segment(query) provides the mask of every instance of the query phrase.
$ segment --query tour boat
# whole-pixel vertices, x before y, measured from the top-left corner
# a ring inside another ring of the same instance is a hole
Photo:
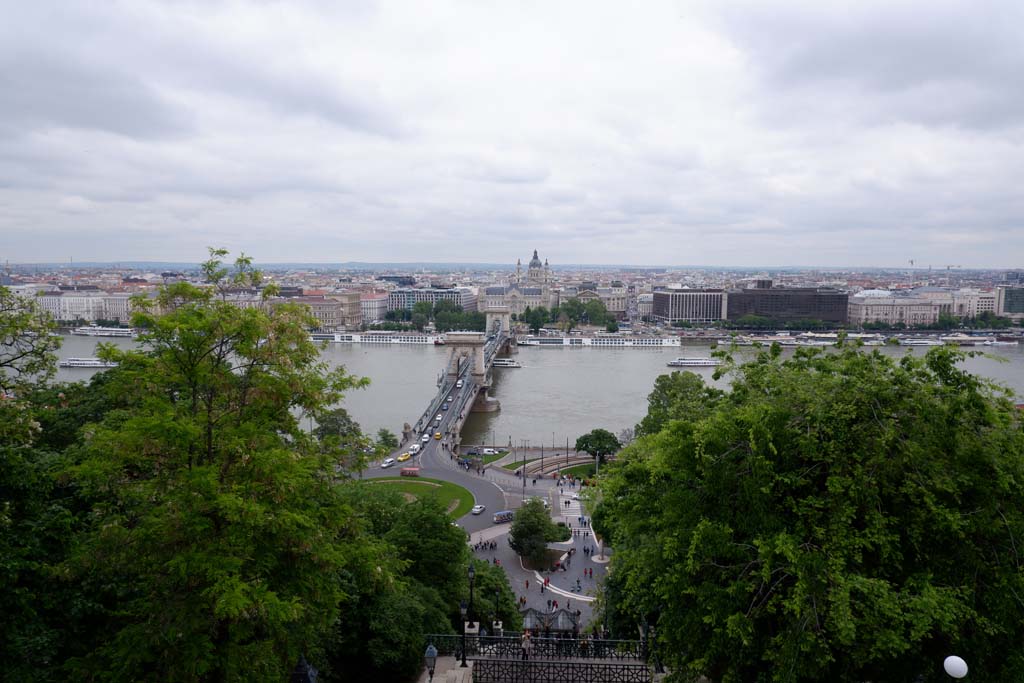
[[[942,341],[937,339],[912,338],[898,340],[900,345],[909,346],[941,346],[945,344]]]
[[[433,345],[438,346],[445,345],[446,343],[444,339],[439,337],[433,340]]]
[[[712,367],[720,365],[721,361],[713,358],[695,357],[680,357],[666,363],[671,367]]]
[[[60,361],[58,366],[66,368],[109,368],[116,367],[117,363],[112,362],[93,357],[83,358],[72,357]]]
[[[119,337],[130,338],[134,337],[136,333],[134,329],[130,328],[112,327],[107,327],[91,325],[75,328],[72,332],[73,335],[110,337]]]
[[[510,368],[520,368],[523,366],[513,359],[509,358],[496,358],[492,361],[493,367]]]

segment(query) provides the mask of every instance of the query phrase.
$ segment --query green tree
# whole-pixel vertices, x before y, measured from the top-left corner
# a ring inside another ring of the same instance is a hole
[[[303,308],[285,304],[270,311],[237,308],[216,297],[218,292],[178,282],[163,289],[155,302],[161,315],[141,300],[132,324],[141,330],[139,351],[101,345],[100,356],[120,363],[110,387],[126,404],[89,428],[80,463],[69,468],[66,475],[90,501],[90,528],[79,537],[67,569],[70,577],[94,582],[112,606],[102,641],[91,652],[68,663],[75,677],[110,680],[160,679],[169,681],[283,679],[302,653],[318,662],[347,594],[339,575],[372,574],[371,566],[390,567],[384,553],[363,539],[336,490],[335,456],[300,427],[302,415],[323,413],[359,382],[339,369],[328,371],[305,330],[312,321]]]
[[[619,326],[617,322],[613,319],[609,319],[606,323],[606,331],[610,333],[614,333],[619,331]]]
[[[609,316],[606,306],[600,299],[594,299],[587,301],[584,305],[583,317],[589,324],[597,326],[605,325],[608,320]]]
[[[19,297],[8,288],[0,286],[0,397],[22,393],[27,389],[52,378],[56,368],[56,350],[61,346],[61,338],[52,335],[56,325],[40,307],[36,300]]]
[[[559,308],[561,321],[563,315],[568,324],[566,331],[570,330],[578,324],[585,314],[585,305],[577,298],[571,298],[561,304]]]
[[[434,314],[434,305],[428,301],[415,302],[411,310],[412,315],[414,320],[417,315],[421,316],[426,320],[431,320]]]
[[[376,441],[378,448],[386,452],[390,452],[398,448],[399,444],[399,438],[392,432],[385,428],[380,428],[377,433],[377,437]]]
[[[604,429],[598,428],[578,438],[575,445],[575,450],[585,452],[594,457],[599,471],[600,465],[606,456],[617,452],[621,447],[619,440],[612,432]]]
[[[662,430],[671,419],[683,419],[694,420],[706,414],[723,395],[722,391],[705,385],[702,377],[696,373],[685,371],[674,371],[670,374],[660,375],[655,381],[654,388],[648,397],[648,412],[635,429],[636,436],[655,434]]]
[[[528,307],[524,312],[522,318],[534,334],[538,334],[540,330],[548,321],[550,317],[550,312],[544,307],[538,307],[532,310]]]
[[[529,561],[534,567],[539,568],[543,566],[548,542],[560,540],[559,532],[556,524],[552,521],[549,513],[540,500],[531,499],[516,511],[509,533],[509,543],[515,552]]]
[[[948,348],[933,349],[924,357],[893,357],[848,346],[833,350],[799,349],[786,361],[777,346],[734,370],[731,390],[706,410],[672,419],[625,450],[604,475],[593,527],[617,549],[612,559],[616,590],[604,598],[614,613],[637,622],[645,616],[657,622],[660,653],[683,681],[704,675],[715,681],[940,681],[942,658],[954,652],[968,658],[973,681],[1017,680],[1024,663],[1018,628],[1024,617],[1021,539],[1024,535],[1024,430],[1008,394],[958,367],[965,354]]]
[[[429,320],[428,316],[426,316],[421,313],[414,313],[412,316],[411,321],[413,328],[422,333],[426,325]]]

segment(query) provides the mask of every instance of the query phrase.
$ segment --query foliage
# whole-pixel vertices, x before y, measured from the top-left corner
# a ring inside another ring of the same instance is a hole
[[[223,269],[211,267],[203,269],[216,287],[211,291],[180,282],[164,288],[155,302],[162,314],[141,303],[132,323],[141,330],[139,351],[101,345],[100,357],[120,363],[109,389],[125,398],[126,408],[112,411],[90,428],[80,461],[65,473],[91,502],[89,530],[80,536],[66,568],[72,577],[106,582],[109,600],[117,606],[108,616],[107,636],[92,652],[69,663],[79,677],[248,680],[283,677],[302,654],[316,658],[346,596],[336,575],[364,563],[381,561],[371,549],[354,550],[356,535],[333,484],[339,456],[300,428],[300,415],[321,413],[359,382],[340,369],[329,372],[305,331],[311,320],[300,306],[282,305],[269,312],[239,308],[216,298],[224,281]]]
[[[514,551],[538,567],[543,562],[548,542],[557,541],[560,537],[555,524],[552,520],[549,513],[540,500],[531,499],[516,511],[509,533],[509,542]]]
[[[38,382],[44,382],[54,375],[56,362],[55,352],[60,347],[61,339],[50,335],[56,329],[54,324],[40,307],[36,300],[20,297],[7,288],[0,286],[0,398],[6,394],[17,395]]]
[[[522,319],[534,334],[538,334],[541,328],[549,322],[551,315],[547,308],[542,306],[532,309],[528,307],[523,311]]]
[[[655,381],[654,388],[648,397],[648,413],[635,428],[635,436],[640,436],[654,434],[662,430],[671,419],[683,419],[694,420],[705,415],[723,395],[722,391],[705,385],[702,376],[688,371],[674,371],[670,374],[660,375]]]
[[[383,427],[378,430],[376,442],[377,449],[384,452],[390,452],[398,448],[399,444],[399,439],[394,433]]]
[[[614,333],[619,331],[619,327],[617,322],[613,319],[609,319],[606,324],[606,331],[610,333]]]
[[[615,453],[622,447],[617,437],[611,432],[604,429],[598,428],[578,438],[575,445],[575,450],[585,452],[589,454],[596,459],[599,464],[604,461],[605,456]]]
[[[681,681],[704,675],[715,681],[940,681],[942,658],[955,652],[967,658],[975,681],[1017,680],[1024,663],[1018,628],[1024,616],[1024,578],[1018,540],[1024,536],[1024,437],[1020,416],[1006,394],[956,366],[965,354],[949,348],[934,348],[924,358],[895,358],[846,346],[836,350],[800,349],[787,361],[776,346],[734,370],[732,391],[702,410],[675,416],[625,450],[605,474],[593,527],[617,549],[612,560],[616,589],[604,599],[616,620],[656,620],[661,653]]]

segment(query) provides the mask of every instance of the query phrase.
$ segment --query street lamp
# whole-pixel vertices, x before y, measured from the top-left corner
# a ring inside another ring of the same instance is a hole
[[[473,592],[475,577],[476,574],[474,565],[471,560],[471,562],[468,567],[468,576],[470,591],[470,595],[469,610],[470,618],[472,618],[473,606]]]
[[[425,663],[429,676],[428,683],[432,682],[433,675],[434,675],[437,656],[438,652],[435,646],[431,642],[426,649],[424,656]]]
[[[953,655],[946,657],[943,664],[945,672],[953,678],[958,679],[965,678],[968,672],[968,667],[965,661],[958,656]]]
[[[462,619],[462,655],[460,668],[468,667],[466,659],[466,627],[467,605],[466,601],[460,601],[460,611]]]

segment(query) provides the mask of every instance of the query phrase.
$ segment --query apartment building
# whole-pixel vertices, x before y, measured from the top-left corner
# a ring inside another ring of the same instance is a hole
[[[653,292],[652,316],[656,321],[667,324],[679,321],[694,323],[708,323],[724,319],[727,315],[727,304],[725,291],[721,289],[660,289]]]

